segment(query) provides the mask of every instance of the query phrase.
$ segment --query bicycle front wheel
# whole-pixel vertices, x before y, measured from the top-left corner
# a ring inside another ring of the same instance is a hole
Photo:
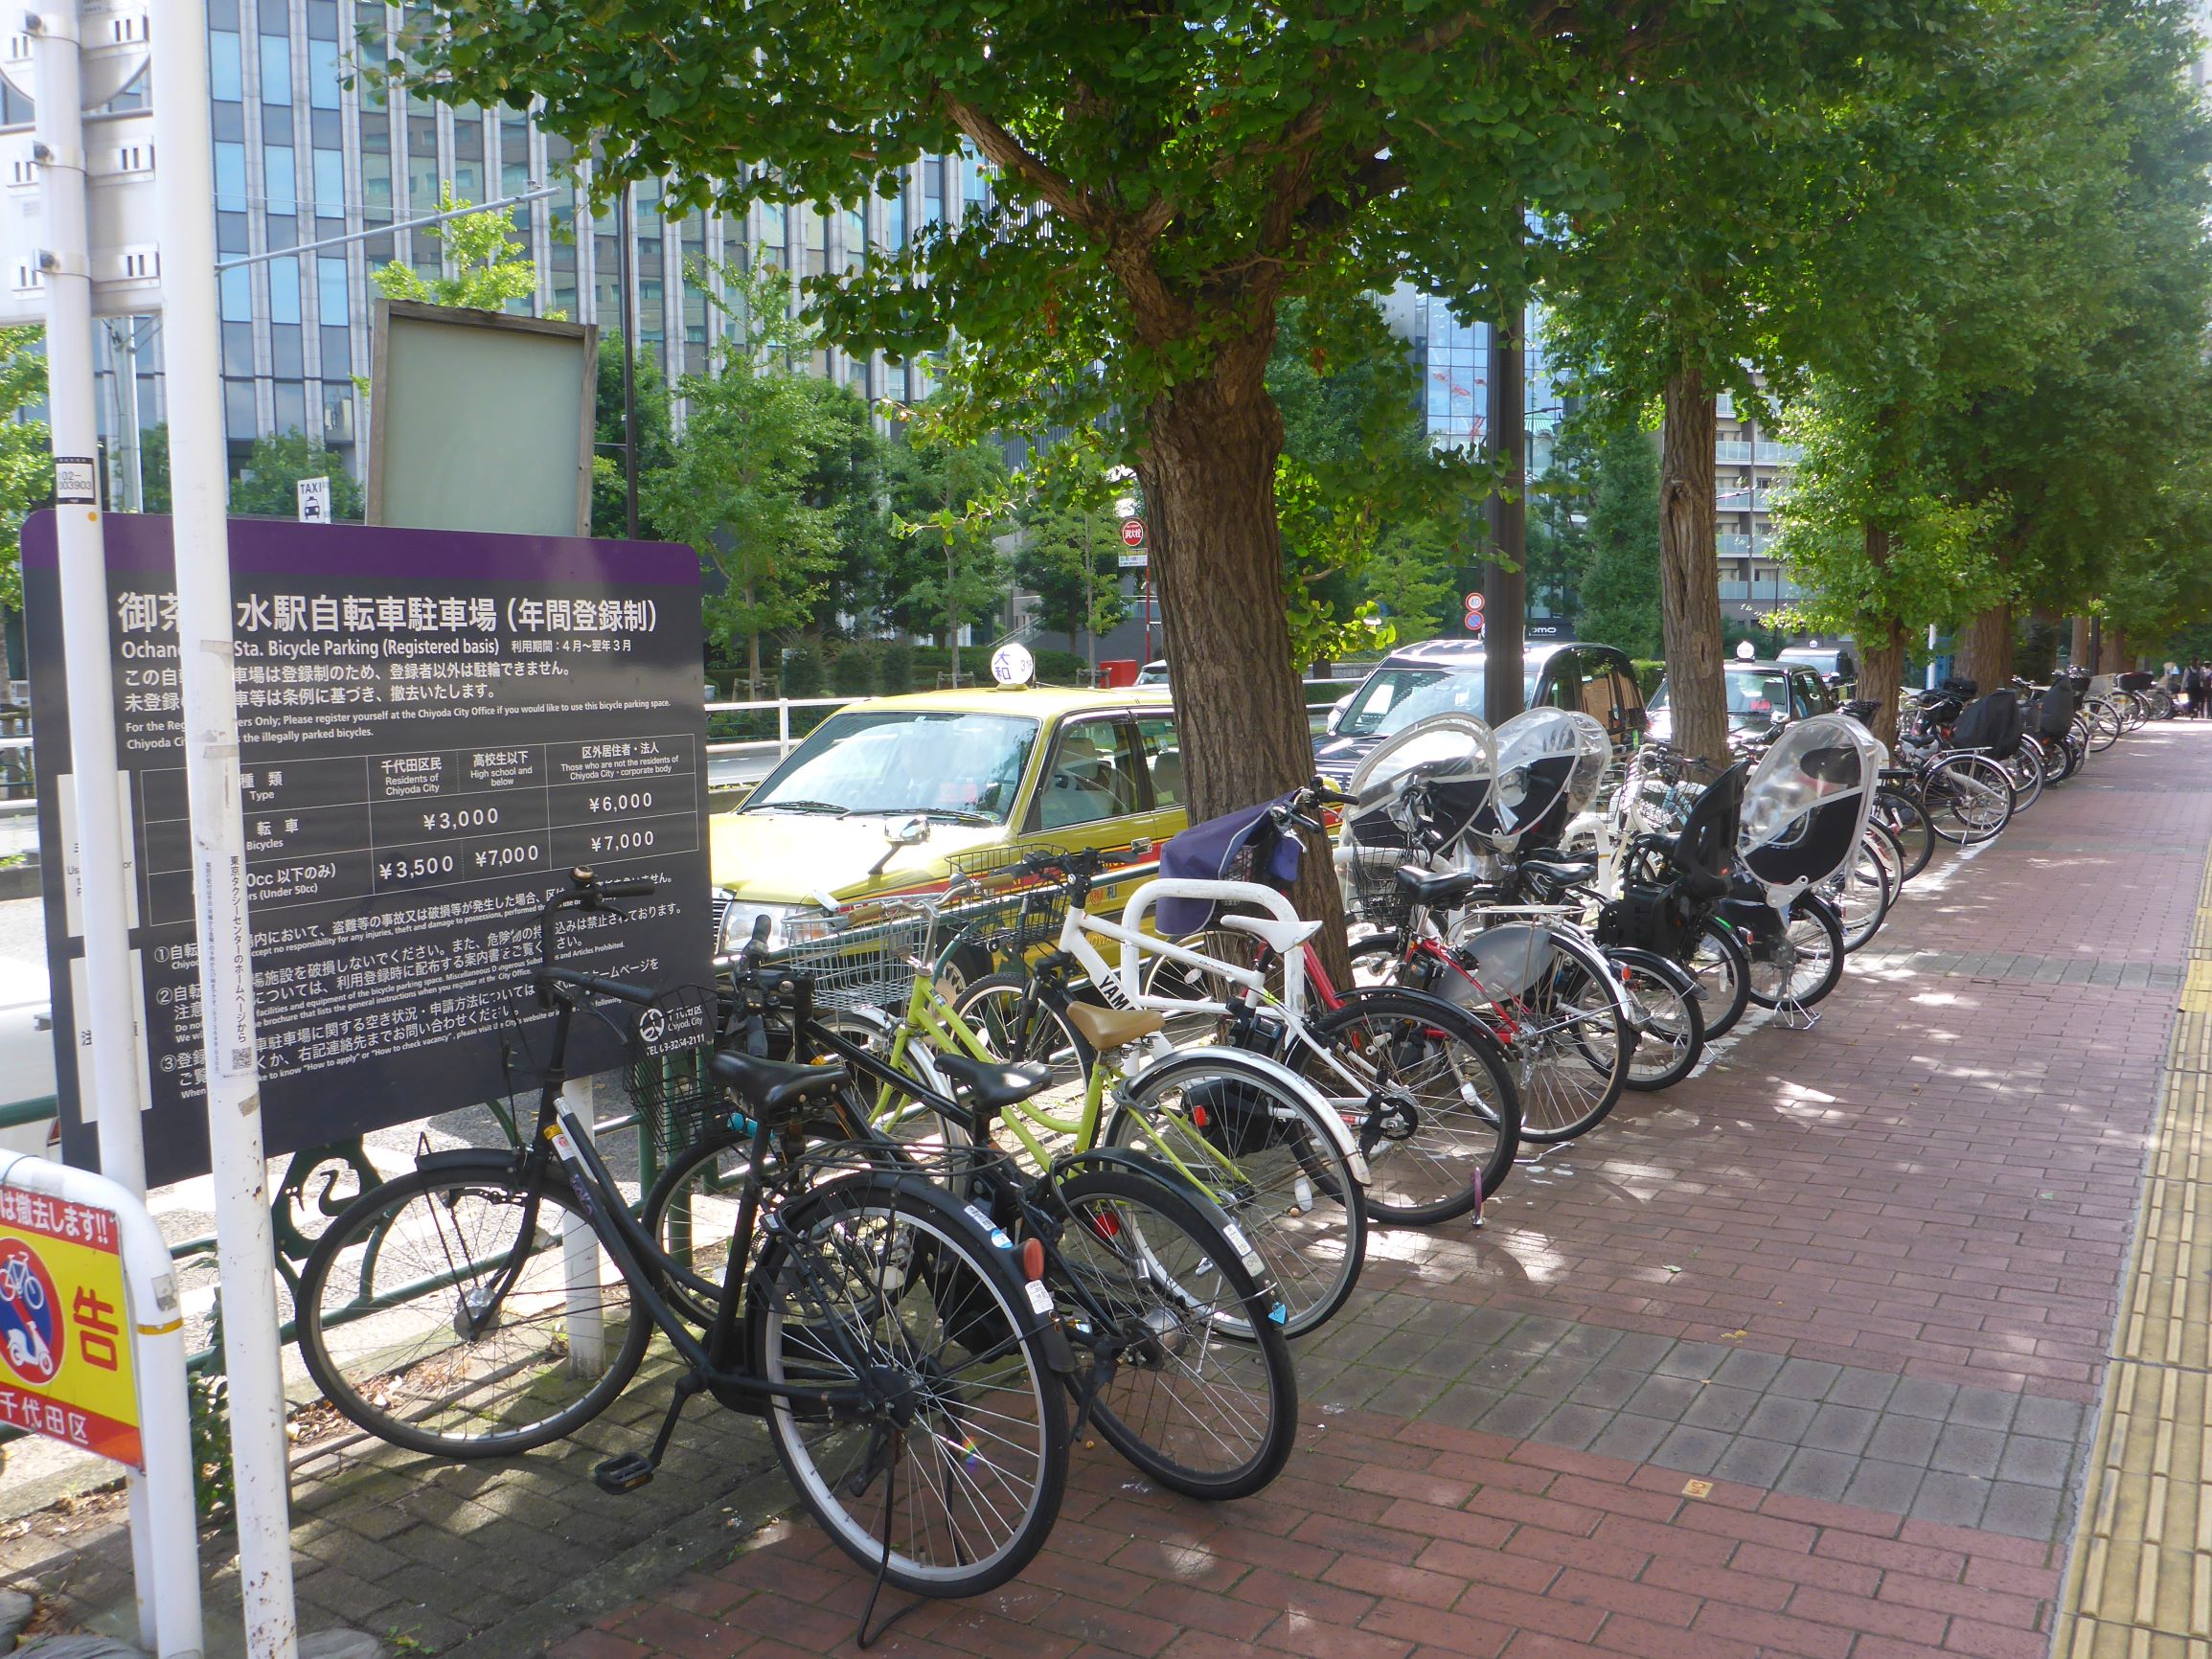
[[[859,1173],[824,1184],[786,1206],[748,1280],[747,1329],[755,1365],[774,1384],[869,1395],[876,1405],[775,1398],[765,1417],[781,1463],[815,1519],[853,1559],[906,1593],[949,1598],[984,1593],[1016,1575],[1035,1557],[1058,1514],[1069,1463],[1065,1391],[1050,1372],[1038,1320],[1009,1264],[949,1197],[913,1178]]]
[[[1233,1050],[1204,1049],[1178,1052],[1123,1083],[1104,1132],[1106,1144],[1148,1152],[1192,1182],[1243,1231],[1262,1258],[1285,1310],[1284,1334],[1299,1336],[1332,1317],[1350,1296],[1365,1259],[1367,1221],[1364,1193],[1324,1114],[1330,1110],[1254,1057]]]
[[[1703,1054],[1705,1032],[1698,983],[1688,970],[1657,954],[1635,949],[1611,949],[1606,954],[1634,1011],[1636,1036],[1624,1087],[1647,1093],[1667,1089],[1689,1076]]]
[[[1823,900],[1808,893],[1793,905],[1786,928],[1778,935],[1759,940],[1750,954],[1750,999],[1766,1008],[1778,1008],[1786,1001],[1808,1009],[1824,999],[1841,980],[1845,954],[1841,923],[1835,910]]]
[[[1746,951],[1735,932],[1717,919],[1707,919],[1685,966],[1697,982],[1708,1043],[1725,1034],[1740,1020],[1748,1004],[1749,969]]]
[[[1091,1419],[1107,1441],[1143,1473],[1172,1490],[1209,1502],[1242,1498],[1261,1490],[1281,1471],[1295,1443],[1297,1381],[1287,1341],[1271,1315],[1279,1306],[1270,1288],[1245,1269],[1236,1239],[1165,1179],[1128,1169],[1099,1169],[1070,1176],[1054,1189],[1067,1217],[1059,1251],[1070,1283],[1057,1286],[1078,1352],[1088,1357],[1092,1369],[1070,1385],[1091,1391]]]
[[[1520,1099],[1496,1037],[1467,1012],[1434,996],[1404,989],[1375,988],[1348,992],[1339,1006],[1310,1028],[1312,1037],[1364,1086],[1362,1097],[1336,1102],[1369,1162],[1371,1177],[1365,1194],[1370,1215],[1382,1224],[1431,1225],[1468,1214],[1498,1190],[1512,1170],[1520,1139]],[[1342,1097],[1350,1086],[1321,1054],[1302,1047],[1300,1072],[1325,1098]]]
[[[2011,821],[2014,798],[2011,777],[2000,764],[1979,754],[1962,753],[1946,757],[1929,769],[1923,784],[1923,802],[1935,833],[1955,844],[1968,845],[1993,838]]]
[[[388,1442],[418,1452],[457,1459],[509,1455],[563,1438],[606,1409],[638,1370],[652,1329],[604,1255],[565,1186],[527,1181],[517,1155],[488,1153],[412,1171],[369,1191],[340,1215],[319,1239],[301,1275],[295,1307],[301,1357],[327,1399],[353,1423]]]

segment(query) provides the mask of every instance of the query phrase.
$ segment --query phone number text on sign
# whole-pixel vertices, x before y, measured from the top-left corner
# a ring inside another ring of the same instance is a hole
[[[49,1196],[0,1187],[0,1423],[47,1436],[135,1466],[144,1467],[118,1226],[112,1213]]]

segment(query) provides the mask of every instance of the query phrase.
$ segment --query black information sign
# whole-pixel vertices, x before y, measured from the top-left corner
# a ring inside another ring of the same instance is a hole
[[[272,1155],[478,1103],[532,1082],[551,1034],[527,987],[538,906],[582,864],[612,879],[655,878],[655,897],[563,923],[563,957],[590,971],[655,986],[711,985],[698,564],[690,548],[673,545],[235,520],[231,525],[241,782],[266,1143]],[[133,918],[148,1050],[147,1164],[152,1183],[208,1170],[174,589],[168,519],[111,515],[105,523],[120,758],[128,789]],[[83,951],[60,853],[70,761],[54,521],[41,513],[22,536],[48,936],[65,1150],[72,1164],[97,1167],[94,1127],[79,1105],[72,967]],[[601,1021],[578,1022],[570,1069],[579,1076],[624,1063],[624,1040]]]

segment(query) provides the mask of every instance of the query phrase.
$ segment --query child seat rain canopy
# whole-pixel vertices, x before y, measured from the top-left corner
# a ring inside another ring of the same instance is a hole
[[[1258,882],[1285,890],[1296,882],[1304,847],[1296,835],[1279,831],[1269,813],[1293,799],[1288,795],[1188,827],[1162,845],[1158,869],[1161,878]],[[1213,924],[1220,901],[1212,898],[1161,898],[1154,908],[1153,923],[1162,936],[1184,938]]]
[[[1495,739],[1488,725],[1465,714],[1446,713],[1414,721],[1368,754],[1347,784],[1356,803],[1347,809],[1341,837],[1349,843],[1373,847],[1407,846],[1407,836],[1396,814],[1418,790],[1433,831],[1447,847],[1459,836],[1489,799],[1496,770]]]
[[[1881,747],[1862,726],[1839,715],[1819,715],[1789,726],[1753,771],[1742,798],[1738,850],[1745,867],[1767,887],[1794,893],[1825,879],[1846,867],[1866,830],[1882,758]]]
[[[2009,760],[2018,749],[2023,724],[2017,693],[2008,688],[1996,690],[1966,706],[1952,728],[1951,742],[1955,748],[1982,750],[1997,761]]]
[[[1540,830],[1554,833],[1594,798],[1610,759],[1610,740],[1603,725],[1586,714],[1547,707],[1526,710],[1494,728],[1496,776],[1490,799],[1473,816],[1471,827],[1476,833],[1495,839],[1519,838]]]

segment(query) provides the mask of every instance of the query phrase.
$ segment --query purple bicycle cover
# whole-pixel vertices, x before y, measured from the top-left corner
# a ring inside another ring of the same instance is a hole
[[[1169,839],[1162,847],[1158,871],[1164,879],[1257,880],[1281,889],[1294,884],[1301,867],[1303,845],[1298,836],[1277,834],[1268,813],[1293,798],[1287,795],[1195,825]],[[1215,899],[1163,898],[1154,908],[1154,923],[1161,936],[1184,938],[1210,925],[1220,906]],[[1235,873],[1240,856],[1250,852],[1250,870]]]

